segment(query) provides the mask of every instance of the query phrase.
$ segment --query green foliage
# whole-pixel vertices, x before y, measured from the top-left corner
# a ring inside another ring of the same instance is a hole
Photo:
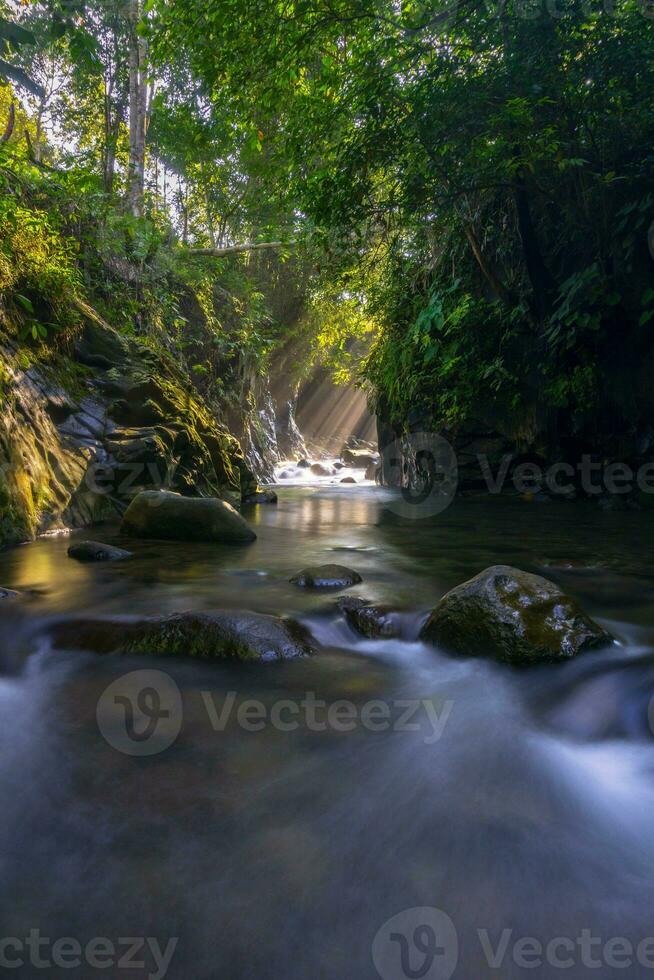
[[[148,0],[137,31],[148,47],[147,76],[157,83],[152,101],[145,217],[133,218],[122,201],[127,167],[130,26],[122,3],[47,1],[0,22],[0,37],[14,65],[45,84],[45,97],[33,95],[19,128],[28,129],[41,158],[31,160],[15,134],[1,150],[0,285],[29,339],[44,341],[73,318],[74,298],[84,288],[107,318],[136,339],[186,361],[199,388],[236,393],[244,375],[265,373],[272,357],[283,352],[295,378],[319,360],[341,381],[361,380],[399,428],[417,415],[433,424],[459,425],[479,412],[501,418],[540,407],[542,419],[568,433],[595,432],[603,393],[629,387],[609,382],[649,362],[654,308],[648,235],[653,218],[654,40],[642,3],[617,0],[613,6],[560,0],[554,14],[548,5],[458,3],[444,17],[425,4],[375,0],[288,3],[284,0]],[[296,253],[219,259],[191,257],[186,245],[208,248],[267,238],[296,240]],[[647,423],[648,407],[617,393],[608,411],[623,429]],[[49,113],[56,115],[60,143],[50,146],[39,127]]]
[[[7,162],[0,159],[0,190],[4,191],[0,197],[0,294],[13,311],[15,320],[21,324],[20,332],[21,338],[39,341],[75,325],[77,318],[73,303],[81,288],[81,279],[77,263],[77,245],[57,227],[51,215],[42,209],[28,206],[25,197],[15,193],[20,186],[18,177]]]

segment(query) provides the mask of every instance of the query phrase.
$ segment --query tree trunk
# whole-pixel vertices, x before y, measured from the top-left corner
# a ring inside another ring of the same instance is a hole
[[[471,222],[464,219],[463,225],[465,233],[481,272],[488,283],[491,289],[498,298],[509,305],[513,303],[513,297],[510,291],[495,274],[486,259]]]
[[[142,16],[142,0],[129,0],[129,117],[130,139],[128,178],[128,205],[131,212],[136,218],[143,215],[147,114],[147,80],[145,67],[146,63],[147,47],[145,40],[137,33]]]

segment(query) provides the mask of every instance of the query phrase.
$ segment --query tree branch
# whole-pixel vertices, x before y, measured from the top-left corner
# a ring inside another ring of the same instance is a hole
[[[217,248],[193,248],[183,249],[187,255],[220,257],[245,252],[269,249],[277,249],[287,247],[294,247],[297,242],[293,241],[286,242],[277,241],[273,242],[248,243]]]
[[[8,120],[4,134],[0,139],[0,143],[7,143],[13,134],[15,123],[15,105],[12,100],[10,107]]]

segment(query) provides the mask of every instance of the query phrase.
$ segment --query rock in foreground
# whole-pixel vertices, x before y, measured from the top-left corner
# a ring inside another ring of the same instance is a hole
[[[98,542],[90,541],[83,541],[72,544],[68,549],[68,555],[72,558],[84,562],[104,562],[124,560],[132,556],[132,552]]]
[[[186,541],[233,543],[251,542],[256,539],[256,535],[239,513],[228,503],[218,498],[204,497],[192,498],[165,491],[143,491],[133,499],[123,518],[121,529],[123,533],[137,537]]]
[[[206,660],[237,660],[246,662],[284,660],[307,656],[314,652],[307,632],[295,621],[245,611],[241,612],[191,613],[176,614],[167,618],[133,622],[116,620],[64,620],[51,627],[51,637],[56,647],[85,649],[104,654],[112,653],[183,657]]]
[[[434,610],[421,632],[420,638],[443,647],[456,654],[484,656],[513,664],[528,664],[566,660],[585,650],[612,642],[610,634],[587,616],[574,600],[567,596],[553,583],[546,579],[509,566],[493,566],[447,593]]]
[[[346,588],[362,582],[362,577],[355,571],[344,566],[336,564],[325,564],[304,569],[296,575],[290,579],[291,583],[301,587],[317,589],[322,588]]]

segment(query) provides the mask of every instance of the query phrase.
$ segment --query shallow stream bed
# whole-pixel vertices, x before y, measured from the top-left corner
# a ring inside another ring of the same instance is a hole
[[[94,529],[92,537],[132,548],[136,557],[120,564],[84,565],[67,558],[68,537],[50,538],[0,555],[0,584],[30,593],[0,609],[0,935],[24,940],[34,928],[44,937],[73,937],[82,945],[96,938],[151,937],[163,948],[176,939],[166,977],[199,980],[403,980],[408,976],[444,979],[654,976],[654,876],[654,746],[648,711],[654,688],[654,514],[606,513],[590,506],[487,499],[460,501],[427,523],[397,516],[393,493],[370,485],[282,488],[278,505],[253,508],[246,513],[259,537],[252,546],[226,547],[122,540],[115,529]],[[415,641],[423,617],[447,589],[497,562],[512,564],[553,578],[618,638],[619,644],[565,664],[518,671],[480,659],[454,659]],[[84,650],[51,650],[45,638],[49,619],[65,615],[122,616],[237,607],[299,617],[320,643],[320,653],[308,660],[252,667],[167,660],[101,657]],[[98,705],[110,683],[139,670],[164,671],[179,694],[182,713],[167,720],[159,752],[132,755],[98,726]],[[404,639],[373,641],[356,637],[337,612],[334,595],[299,590],[287,580],[303,566],[324,562],[346,564],[363,575],[363,583],[348,592],[402,608]],[[137,958],[147,965],[52,967],[55,976],[136,978],[161,975],[147,943]],[[23,964],[6,975],[48,976],[23,949]],[[429,921],[439,941],[430,947]]]

